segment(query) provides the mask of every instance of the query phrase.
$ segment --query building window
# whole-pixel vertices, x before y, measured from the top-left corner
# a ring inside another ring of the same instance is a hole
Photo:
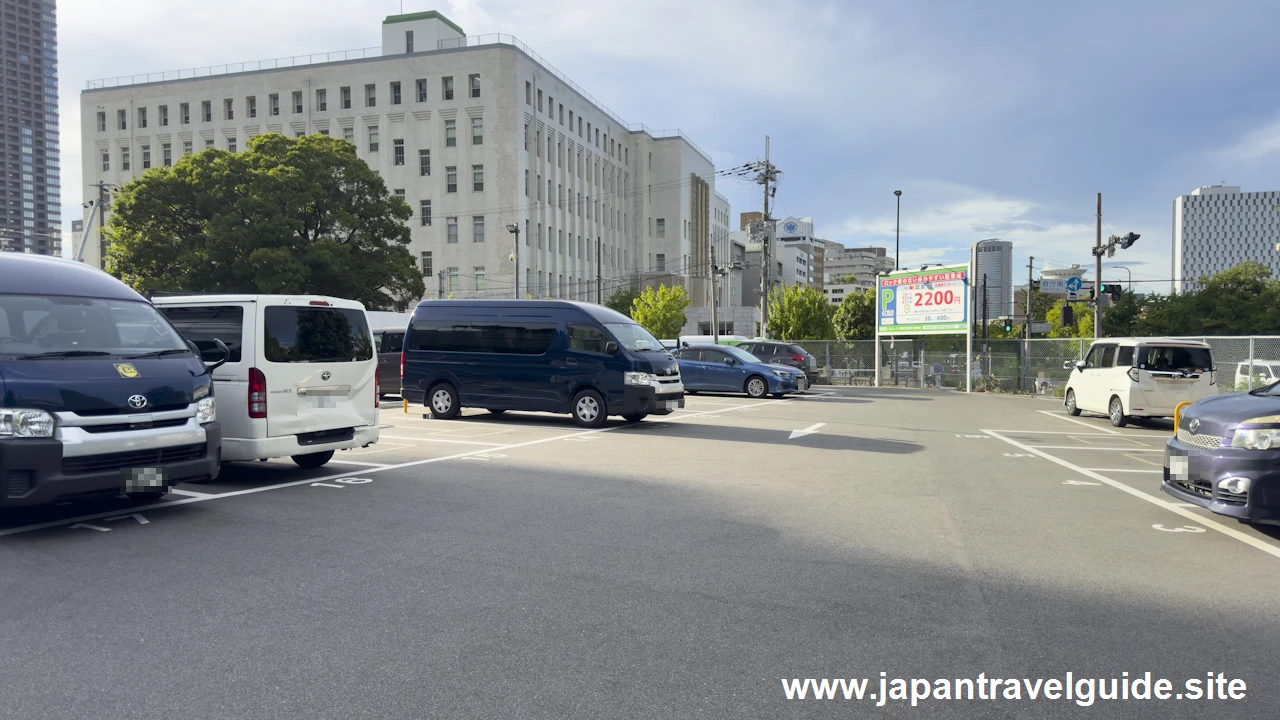
[[[470,98],[481,98],[481,93],[480,76],[477,74],[469,75]]]
[[[446,147],[452,147],[456,146],[456,121],[453,119],[445,119],[445,143]]]
[[[660,253],[656,255],[656,270],[659,272],[665,272],[666,268],[665,258],[665,254]]]
[[[101,152],[102,172],[110,172],[110,153],[106,149]]]
[[[539,130],[535,132],[535,153],[537,157],[541,157],[542,155],[541,131]]]
[[[212,118],[211,101],[202,101],[201,105],[202,117],[203,122],[211,122]]]
[[[172,151],[170,143],[162,143],[162,159],[164,167],[172,167]]]
[[[256,118],[257,114],[256,105],[256,96],[250,96],[246,98],[246,110],[248,118]]]
[[[432,251],[425,251],[420,254],[422,272],[424,276],[429,277],[433,275]],[[429,209],[429,201],[424,201],[427,205]]]
[[[424,150],[419,150],[419,154],[420,176],[429,176],[431,173],[431,165],[430,152],[429,148]]]
[[[525,85],[526,87],[526,104],[532,106],[532,85],[531,81],[526,81]]]
[[[473,145],[483,145],[483,122],[482,118],[471,118],[471,124]]]
[[[424,79],[418,79],[416,82],[416,92],[417,102],[427,102],[427,81]]]
[[[402,104],[401,83],[399,82],[393,82],[390,84],[391,96],[391,103],[394,105]]]
[[[205,148],[212,148],[214,145],[214,140],[211,138],[205,140]]]
[[[142,159],[142,169],[147,169],[151,168],[151,153],[149,145],[141,145]]]
[[[190,124],[190,109],[188,103],[182,103],[180,106],[180,124]]]
[[[525,168],[524,173],[524,188],[525,196],[528,197],[530,192],[529,187],[529,170]]]
[[[350,109],[352,106],[351,91],[350,87],[340,87],[340,97],[341,109]]]
[[[665,238],[665,218],[658,218],[656,221],[656,238]]]
[[[479,192],[484,190],[484,176],[483,165],[473,165],[473,191]]]
[[[405,39],[406,53],[414,53],[414,32],[410,30],[405,32]]]
[[[97,111],[97,130],[100,132],[105,132],[106,128],[106,111]]]
[[[269,116],[278,116],[280,113],[279,102],[279,98],[278,94],[269,94]]]
[[[192,154],[193,150],[193,144],[191,140],[183,141],[183,154],[188,155]]]
[[[316,106],[318,111],[327,111],[327,89],[316,89]]]
[[[354,144],[354,133],[353,128],[349,127],[343,127],[343,139],[348,142]]]
[[[561,126],[565,125],[564,124],[564,108],[563,104],[558,104],[558,121]]]
[[[446,166],[446,191],[449,193],[457,193],[457,177],[456,166]]]
[[[536,178],[537,198],[540,202],[543,198],[542,191],[542,185],[541,176],[539,173]]]
[[[235,137],[227,139],[227,151],[233,153],[237,152],[237,141]]]
[[[394,165],[405,165],[404,139],[393,139]]]
[[[376,152],[379,148],[379,127],[375,125],[373,126],[368,126],[368,146],[370,152]]]
[[[458,226],[457,217],[446,217],[446,240],[448,244],[457,244],[458,240]]]
[[[365,87],[366,103],[366,107],[376,107],[376,85],[372,84],[367,84]]]
[[[448,277],[448,288],[450,292],[457,292],[459,288],[459,273],[457,267],[449,267],[447,271]]]
[[[147,107],[139,107],[137,110],[137,118],[138,122],[137,125],[140,129],[147,127]]]
[[[420,200],[420,220],[421,226],[430,226],[432,223],[432,204],[431,200]]]
[[[484,234],[484,216],[473,216],[473,243],[483,243],[485,239]]]
[[[117,111],[118,119],[117,125],[119,130],[127,130],[127,111],[122,109]]]
[[[537,107],[537,111],[541,113],[543,106],[543,92],[540,88],[537,92],[537,100],[538,98]]]
[[[406,196],[406,192],[405,189],[394,189],[393,192],[394,197],[399,200],[404,201]]]
[[[442,95],[444,100],[452,100],[454,95],[453,77],[442,77]]]
[[[303,114],[303,93],[300,91],[294,91],[292,94],[293,114]]]
[[[475,266],[473,271],[475,283],[475,291],[482,292],[486,290],[486,270],[484,266]]]

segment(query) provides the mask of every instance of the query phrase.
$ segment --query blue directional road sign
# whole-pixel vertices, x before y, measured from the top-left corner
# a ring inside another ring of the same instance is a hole
[[[1066,280],[1066,286],[1068,293],[1068,298],[1074,300],[1078,298],[1078,294],[1082,287],[1083,283],[1082,279],[1079,277],[1071,277]]]

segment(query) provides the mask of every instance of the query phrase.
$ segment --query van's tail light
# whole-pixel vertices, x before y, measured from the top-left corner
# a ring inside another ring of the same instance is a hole
[[[402,384],[404,378],[405,358],[405,354],[402,349],[400,360],[400,377]]]
[[[796,354],[794,355],[793,356],[793,360],[799,362],[803,362],[804,360],[804,356]]]
[[[248,378],[248,414],[251,419],[265,419],[267,415],[267,385],[265,375],[255,367],[250,367]]]
[[[374,407],[375,409],[379,407],[381,393],[380,392],[380,368],[375,370],[375,388]]]
[[[1136,367],[1130,367],[1127,373],[1128,377],[1134,382],[1139,382],[1139,369]]]

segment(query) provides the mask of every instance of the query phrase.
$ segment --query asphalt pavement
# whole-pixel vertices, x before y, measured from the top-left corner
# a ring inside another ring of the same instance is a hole
[[[1158,491],[1167,422],[1115,430],[1102,418],[1070,418],[1051,400],[914,390],[820,388],[802,397],[763,400],[700,393],[675,415],[586,431],[559,416],[468,411],[460,421],[436,421],[386,402],[380,443],[340,454],[325,468],[303,471],[287,461],[227,465],[217,482],[181,486],[163,502],[147,505],[118,500],[0,514],[0,718],[606,718],[977,717],[1272,718],[1280,716],[1280,534],[1184,506]],[[1068,673],[1080,679],[1166,678],[1183,699],[1117,700],[1044,697]],[[864,699],[787,698],[788,680],[868,679]],[[978,679],[1001,679],[997,699],[936,699],[937,680]],[[1243,699],[1192,699],[1187,679],[1204,686],[1209,673],[1244,682]],[[927,679],[931,696],[912,704],[891,690],[895,677],[918,692]],[[1010,698],[1006,679],[1018,679],[1020,699]]]

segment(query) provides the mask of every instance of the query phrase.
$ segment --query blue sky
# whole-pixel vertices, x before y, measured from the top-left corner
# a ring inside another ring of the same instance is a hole
[[[1168,280],[1172,199],[1201,185],[1225,182],[1251,190],[1280,190],[1279,4],[1273,1],[1128,3],[920,2],[909,3],[690,1],[403,0],[404,12],[438,9],[472,34],[507,33],[518,37],[628,121],[684,130],[724,168],[762,157],[764,135],[772,137],[772,161],[784,171],[775,215],[813,216],[819,236],[853,245],[894,244],[894,189],[901,189],[903,264],[964,260],[970,243],[988,236],[1014,240],[1020,276],[1028,257],[1090,266],[1095,192],[1103,192],[1104,234],[1135,231],[1144,237],[1112,262],[1132,267],[1135,280]],[[79,93],[87,79],[379,45],[381,18],[400,12],[401,0],[110,0],[61,0],[59,8],[65,223],[80,216]],[[759,186],[727,180],[717,185],[737,212],[759,209]]]

